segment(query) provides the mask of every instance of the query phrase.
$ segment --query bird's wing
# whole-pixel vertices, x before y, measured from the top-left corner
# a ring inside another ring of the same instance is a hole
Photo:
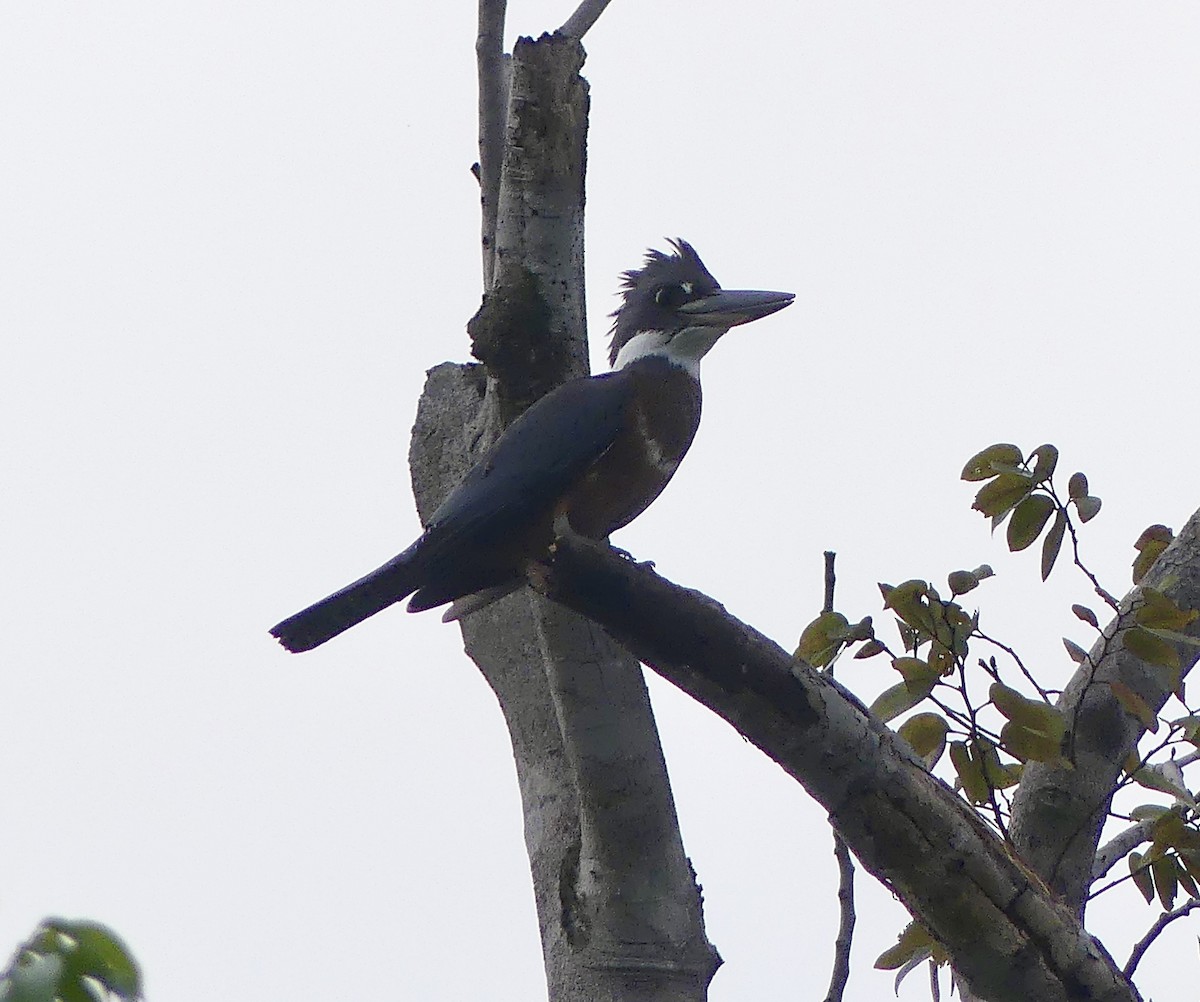
[[[429,583],[424,569],[480,539],[494,542],[508,532],[516,534],[538,519],[611,444],[618,434],[632,391],[631,381],[618,372],[597,377],[574,380],[549,392],[513,423],[433,515],[425,534],[403,553],[357,581],[273,627],[271,632],[291,651],[309,650]],[[432,592],[435,599],[417,607],[426,608],[458,597],[453,588],[443,595],[435,582]]]
[[[550,507],[617,438],[634,390],[629,375],[621,371],[566,382],[537,401],[509,427],[432,515],[425,538],[432,551],[480,533],[502,531],[507,524],[518,528]]]

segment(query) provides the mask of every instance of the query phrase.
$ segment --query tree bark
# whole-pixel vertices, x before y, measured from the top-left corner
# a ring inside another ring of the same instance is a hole
[[[466,649],[496,693],[512,738],[551,1002],[700,1002],[720,960],[704,933],[700,894],[684,851],[656,727],[639,665],[596,625],[524,589],[462,621]],[[442,365],[430,371],[413,432],[410,463],[420,514],[426,518],[507,422],[558,382],[587,371],[583,273],[583,223],[587,88],[578,74],[584,55],[578,41],[545,35],[536,42],[523,38],[513,52],[510,101],[494,243],[493,285],[469,328],[481,366]]]

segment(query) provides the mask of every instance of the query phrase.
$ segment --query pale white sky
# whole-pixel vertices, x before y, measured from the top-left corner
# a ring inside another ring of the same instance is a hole
[[[286,656],[265,633],[271,623],[385,560],[419,530],[407,484],[406,443],[425,369],[468,354],[463,326],[479,302],[472,4],[129,3],[0,5],[0,397],[2,664],[4,836],[0,841],[0,949],[7,951],[48,912],[102,919],[126,937],[144,966],[151,999],[175,1002],[301,997],[528,1000],[544,992],[516,787],[500,714],[451,626],[393,610],[305,657]],[[876,584],[991,563],[999,575],[977,592],[985,621],[1053,682],[1071,671],[1059,636],[1087,637],[1067,608],[1088,591],[1065,566],[1042,587],[1035,554],[1006,557],[956,478],[965,458],[993,440],[1059,444],[1065,467],[1085,469],[1106,507],[1084,534],[1093,565],[1113,590],[1124,590],[1137,533],[1154,520],[1178,526],[1200,502],[1193,396],[1200,273],[1200,9],[1196,5],[615,2],[587,39],[592,100],[587,249],[594,358],[599,362],[619,272],[669,235],[689,238],[723,284],[795,290],[798,302],[782,315],[734,332],[705,360],[705,423],[668,493],[616,541],[790,646],[820,603],[822,549],[839,551],[839,607],[882,620]],[[834,874],[822,812],[774,766],[708,713],[651,678],[687,845],[705,890],[709,931],[728,963],[713,982],[713,1002],[820,997],[834,934]],[[904,923],[903,911],[864,877],[851,1001],[887,997],[892,979],[869,968]],[[1098,925],[1121,960],[1155,913],[1119,890]],[[570,3],[510,3],[510,38],[560,24]],[[1142,990],[1162,1002],[1183,996],[1165,943],[1144,961]],[[868,700],[894,679],[881,661],[846,666],[841,677]],[[1168,942],[1188,950],[1197,926],[1178,923]],[[900,998],[927,997],[918,974]]]

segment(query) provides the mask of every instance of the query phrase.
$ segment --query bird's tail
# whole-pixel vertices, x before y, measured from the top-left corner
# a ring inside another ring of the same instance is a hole
[[[277,624],[270,631],[288,651],[297,652],[310,650],[411,594],[418,587],[411,548],[373,572]]]

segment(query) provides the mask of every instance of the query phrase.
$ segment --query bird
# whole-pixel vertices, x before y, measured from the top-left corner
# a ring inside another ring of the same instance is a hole
[[[701,412],[700,362],[730,328],[773,314],[794,302],[794,293],[722,289],[690,244],[681,238],[668,241],[670,251],[648,250],[642,266],[621,275],[621,304],[613,314],[608,372],[571,379],[544,395],[514,420],[434,512],[420,537],[402,552],[367,575],[277,624],[269,631],[290,652],[308,651],[410,595],[407,611],[418,612],[449,604],[443,619],[456,620],[507,595],[525,583],[525,567],[548,554],[555,538],[566,530],[598,541],[632,521],[657,498],[674,474],[697,433]]]

